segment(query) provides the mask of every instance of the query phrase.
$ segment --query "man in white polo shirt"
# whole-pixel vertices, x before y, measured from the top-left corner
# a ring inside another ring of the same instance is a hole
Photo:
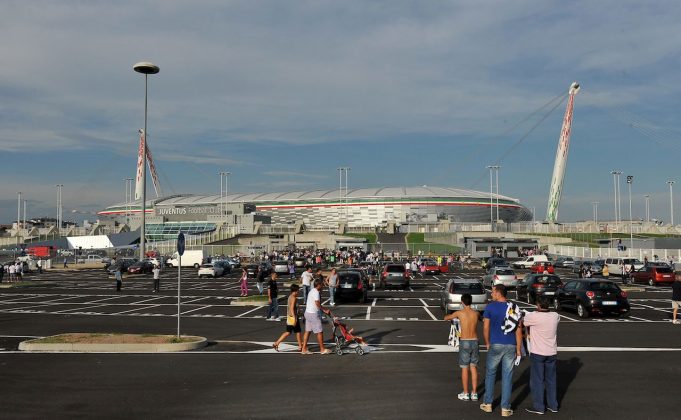
[[[308,294],[306,302],[306,309],[304,314],[305,320],[305,331],[302,346],[301,354],[314,354],[308,350],[307,345],[309,338],[311,332],[316,334],[321,354],[330,354],[332,352],[324,347],[323,340],[323,333],[321,317],[319,312],[321,311],[327,314],[330,314],[330,310],[323,308],[321,304],[320,293],[323,284],[322,280],[318,279],[314,281],[314,288],[312,288]]]
[[[556,375],[557,347],[557,329],[560,317],[556,312],[549,312],[549,301],[545,298],[539,298],[537,302],[537,310],[526,314],[523,321],[524,327],[529,327],[531,368],[530,385],[533,403],[533,408],[526,408],[526,411],[535,414],[544,414],[545,408],[554,413],[558,412],[558,407],[556,386],[557,382]],[[546,392],[546,405],[544,398]]]
[[[303,290],[303,301],[307,302],[307,297],[311,287],[313,280],[312,268],[310,266],[306,271],[302,273],[301,277],[301,281]]]

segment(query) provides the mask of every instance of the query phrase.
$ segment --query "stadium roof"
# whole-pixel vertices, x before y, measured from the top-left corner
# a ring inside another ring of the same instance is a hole
[[[339,200],[339,189],[268,193],[233,193],[222,199],[219,194],[211,195],[176,195],[147,201],[152,204],[165,206],[180,205],[199,205],[216,204],[222,201],[231,202],[242,202],[256,204],[266,202],[296,201],[303,200]],[[490,199],[490,193],[472,190],[442,187],[420,186],[416,187],[390,187],[349,189],[347,195],[348,199],[382,199],[409,198],[459,198]],[[498,199],[519,203],[519,200],[499,194]],[[125,206],[127,203],[119,203],[112,206]],[[127,205],[139,204],[140,199]],[[495,200],[497,195],[493,194]]]

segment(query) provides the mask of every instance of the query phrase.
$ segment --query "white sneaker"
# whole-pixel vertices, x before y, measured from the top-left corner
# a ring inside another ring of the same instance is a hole
[[[461,392],[463,393],[458,394],[458,399],[464,401],[469,401],[470,399],[469,394],[465,393]]]
[[[677,319],[678,320],[674,320],[673,323],[673,324],[677,324],[675,325],[681,324],[681,321]]]
[[[471,393],[470,396],[471,401],[478,401],[478,394],[476,393]]]
[[[274,321],[280,321],[280,318],[278,317],[276,318],[271,319]]]

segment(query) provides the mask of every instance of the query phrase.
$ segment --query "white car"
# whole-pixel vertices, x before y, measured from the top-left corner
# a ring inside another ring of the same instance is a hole
[[[198,278],[206,277],[210,277],[215,278],[224,275],[224,269],[222,265],[218,265],[211,263],[206,264],[202,264],[199,268],[198,273]]]

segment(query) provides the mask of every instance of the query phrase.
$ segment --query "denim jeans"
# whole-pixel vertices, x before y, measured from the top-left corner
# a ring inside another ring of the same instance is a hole
[[[335,294],[336,287],[329,286],[328,291],[329,289],[330,301],[330,302],[332,305],[335,304],[334,296]]]
[[[514,363],[516,355],[516,346],[512,345],[492,344],[487,354],[486,368],[485,391],[483,402],[490,405],[493,401],[495,381],[498,368],[501,364],[502,378],[501,408],[506,409],[511,409],[511,404],[512,382]]]
[[[279,317],[278,307],[278,303],[277,298],[272,298],[272,303],[268,305],[267,313],[266,318],[270,318],[271,315],[274,319]]]
[[[302,290],[303,288],[303,302],[306,303],[307,301],[307,296],[310,290],[311,286],[309,286],[303,285]]]
[[[547,406],[554,410],[558,409],[557,395],[556,388],[557,383],[556,376],[556,364],[557,356],[544,356],[530,353],[531,369],[530,385],[534,409],[543,412]],[[544,392],[546,392],[546,406],[544,403]]]

